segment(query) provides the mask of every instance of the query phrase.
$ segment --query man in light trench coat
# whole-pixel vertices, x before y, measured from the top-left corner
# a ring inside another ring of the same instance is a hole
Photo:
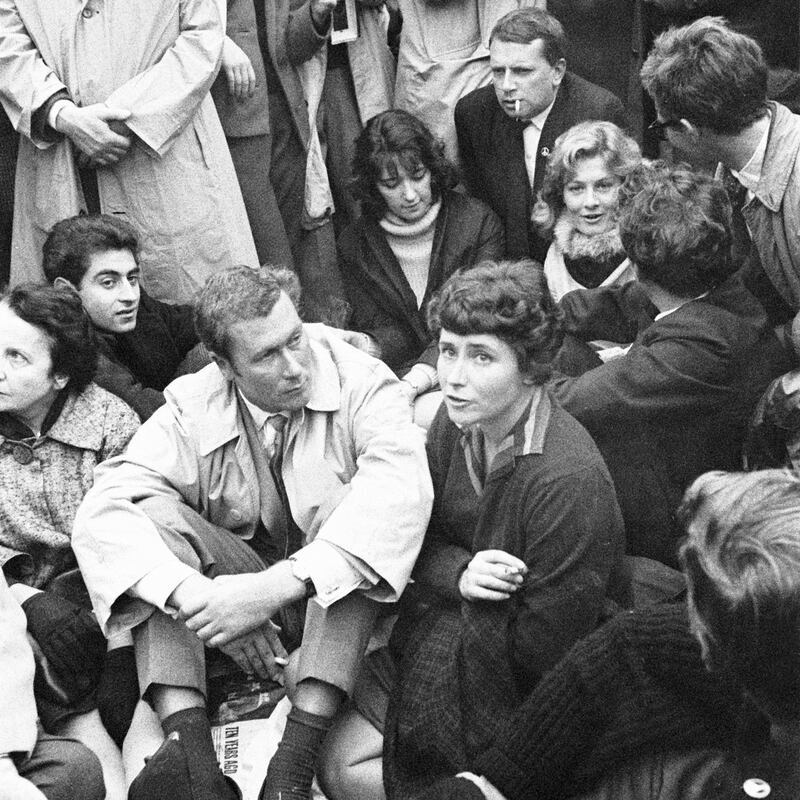
[[[195,319],[198,332],[215,362],[198,373],[177,379],[165,391],[166,402],[138,431],[124,454],[101,465],[76,517],[73,545],[101,625],[108,632],[132,628],[142,694],[159,715],[167,741],[132,785],[130,798],[147,797],[164,761],[186,762],[194,800],[232,799],[216,764],[206,712],[204,647],[225,652],[248,674],[280,675],[288,652],[299,644],[293,671],[292,711],[260,796],[264,800],[308,798],[318,750],[341,702],[351,691],[381,603],[397,601],[409,578],[430,515],[432,491],[421,430],[412,423],[410,408],[388,366],[344,343],[324,325],[303,325],[295,308],[296,280],[289,270],[257,271],[240,266],[213,276],[199,296]]]
[[[257,267],[256,253],[228,149],[209,92],[219,66],[225,29],[218,4],[209,0],[136,0],[73,0],[61,4],[39,0],[0,0],[0,100],[21,137],[17,168],[10,280],[41,280],[40,253],[46,234],[55,222],[87,210],[125,216],[143,235],[140,264],[144,283],[150,296],[169,302],[189,303],[209,275],[239,262]]]

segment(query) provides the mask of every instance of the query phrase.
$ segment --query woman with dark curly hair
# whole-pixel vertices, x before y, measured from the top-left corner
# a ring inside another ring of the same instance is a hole
[[[683,492],[691,481],[706,470],[739,468],[747,422],[758,400],[772,379],[786,370],[787,360],[761,305],[741,284],[732,255],[731,206],[722,183],[683,167],[656,163],[640,171],[638,192],[623,199],[619,224],[622,243],[637,271],[638,280],[622,286],[573,291],[560,301],[567,331],[583,341],[603,339],[626,343],[624,354],[576,377],[559,377],[554,384],[554,396],[591,432],[612,474],[625,521],[628,552],[677,566],[677,546],[682,535],[674,514]]]
[[[452,276],[430,303],[428,319],[438,343],[438,369],[444,401],[428,433],[428,457],[436,495],[431,523],[388,650],[372,655],[355,692],[354,709],[335,724],[321,777],[327,795],[335,800],[380,797],[383,735],[387,740],[383,763],[389,796],[409,797],[436,778],[466,768],[474,754],[490,744],[497,729],[543,676],[577,640],[596,628],[608,590],[620,597],[625,585],[618,572],[623,544],[621,520],[610,476],[588,432],[553,401],[544,385],[551,373],[549,363],[561,341],[560,319],[534,262],[481,262]]]
[[[353,188],[357,198],[361,200],[364,216],[343,230],[338,243],[340,263],[348,301],[353,310],[348,326],[368,336],[372,351],[402,377],[410,402],[436,385],[435,352],[423,311],[430,297],[455,270],[472,265],[483,259],[501,257],[504,247],[502,224],[494,212],[477,199],[452,191],[457,179],[455,168],[445,157],[444,147],[418,118],[402,110],[389,110],[371,118],[356,141]]]
[[[92,383],[98,354],[89,320],[76,293],[44,285],[22,284],[0,297],[0,563],[14,595],[26,614],[28,631],[41,654],[36,684],[39,719],[48,733],[82,739],[101,758],[109,799],[125,796],[120,757],[108,733],[121,745],[139,696],[132,647],[115,647],[107,653],[107,642],[91,612],[71,546],[72,527],[78,505],[92,484],[95,465],[121,451],[139,424],[137,415],[121,400]]]
[[[558,137],[550,157],[539,198],[533,209],[532,220],[541,235],[553,238],[542,266],[550,291],[556,301],[574,289],[619,285],[635,279],[635,273],[621,243],[618,227],[618,195],[623,182],[642,163],[638,144],[613,123],[600,121],[589,121],[577,124]]]

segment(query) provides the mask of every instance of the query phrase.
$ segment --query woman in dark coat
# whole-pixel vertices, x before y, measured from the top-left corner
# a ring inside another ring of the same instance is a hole
[[[355,689],[354,708],[335,723],[319,778],[331,800],[381,798],[382,780],[390,797],[409,798],[439,777],[466,769],[473,755],[486,749],[499,729],[548,670],[580,639],[595,628],[604,610],[607,591],[624,602],[624,581],[619,570],[623,544],[621,520],[611,479],[597,449],[585,429],[553,401],[544,385],[550,374],[550,362],[560,343],[559,315],[533,262],[484,262],[452,277],[430,304],[429,319],[439,347],[438,367],[444,401],[428,433],[428,458],[435,491],[433,514],[414,573],[413,589],[405,593],[389,649],[372,654]]]
[[[349,327],[368,335],[373,352],[402,377],[411,401],[436,386],[436,353],[424,316],[424,309],[433,293],[459,268],[502,256],[504,247],[503,230],[498,216],[479,200],[451,191],[457,180],[455,168],[445,157],[444,147],[418,118],[402,110],[390,110],[372,117],[357,140],[354,164],[354,192],[362,202],[364,216],[343,230],[338,242],[340,265],[351,310]]]

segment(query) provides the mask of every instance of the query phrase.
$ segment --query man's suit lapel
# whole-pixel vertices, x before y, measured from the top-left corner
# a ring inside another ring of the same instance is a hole
[[[564,77],[557,93],[555,101],[542,129],[537,155],[533,193],[533,197],[537,196],[541,188],[547,165],[548,158],[554,147],[555,141],[570,125],[567,118],[569,107],[569,74]]]
[[[496,151],[499,156],[499,174],[500,188],[506,199],[506,250],[510,257],[525,257],[528,253],[528,222],[530,217],[531,193],[525,163],[524,141],[523,136],[524,125],[506,115],[498,105],[495,111],[495,127],[497,143]]]

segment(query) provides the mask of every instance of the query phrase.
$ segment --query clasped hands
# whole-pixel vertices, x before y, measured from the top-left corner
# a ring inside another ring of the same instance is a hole
[[[132,144],[133,134],[124,122],[132,115],[129,110],[97,103],[82,108],[69,101],[58,112],[55,124],[58,131],[65,134],[80,151],[82,164],[93,166],[106,166],[116,163],[127,154]]]
[[[186,579],[172,595],[172,602],[177,608],[179,617],[208,647],[216,647],[233,659],[245,673],[280,680],[288,655],[278,636],[279,628],[270,620],[280,609],[270,601],[264,585],[264,572],[235,575],[225,575],[210,579],[198,574]]]

